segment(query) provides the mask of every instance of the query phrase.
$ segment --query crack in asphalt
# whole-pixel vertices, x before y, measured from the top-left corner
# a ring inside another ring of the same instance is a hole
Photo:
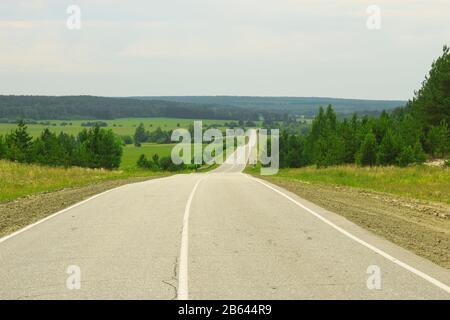
[[[173,268],[173,274],[170,280],[162,280],[163,283],[173,288],[174,292],[174,297],[171,298],[171,300],[176,300],[178,296],[178,287],[170,282],[171,281],[175,281],[173,282],[178,283],[178,277],[177,273],[178,265],[178,257],[175,257],[175,260]]]

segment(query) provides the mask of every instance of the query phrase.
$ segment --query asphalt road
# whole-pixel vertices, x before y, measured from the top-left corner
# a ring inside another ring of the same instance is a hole
[[[0,239],[0,298],[7,299],[450,299],[450,272],[360,228],[341,217],[316,206],[283,189],[241,173],[244,165],[229,161],[211,173],[180,175],[123,186],[95,197],[12,236]],[[374,269],[381,277],[373,278]]]

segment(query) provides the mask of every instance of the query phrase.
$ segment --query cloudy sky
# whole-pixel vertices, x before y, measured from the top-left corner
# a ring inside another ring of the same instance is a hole
[[[408,99],[419,86],[434,59],[441,54],[443,44],[450,44],[450,0],[200,0],[0,0],[0,94],[46,94],[50,95],[87,94],[111,96],[152,95],[234,95],[319,96],[378,99]],[[67,7],[75,4],[81,8],[81,30],[67,29]],[[369,15],[366,11],[370,5],[377,5],[381,10],[381,29],[368,30],[367,21]]]

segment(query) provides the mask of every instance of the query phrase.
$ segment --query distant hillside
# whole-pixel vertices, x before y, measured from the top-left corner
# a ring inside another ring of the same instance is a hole
[[[226,120],[231,119],[256,120],[260,118],[261,113],[253,110],[244,110],[238,107],[210,104],[195,104],[183,102],[177,102],[149,99],[142,100],[127,98],[117,98],[86,96],[10,96],[0,95],[0,119],[32,119],[36,120],[57,119],[65,120],[72,119],[109,119],[135,117],[170,117],[200,119],[222,119]]]
[[[286,113],[309,116],[313,116],[317,114],[319,106],[326,106],[331,103],[335,111],[341,115],[347,115],[356,112],[362,114],[376,115],[383,110],[391,110],[406,104],[406,101],[396,100],[372,100],[350,99],[312,97],[258,97],[236,96],[156,96],[154,97],[133,97],[142,100],[153,99],[176,102],[208,104],[234,106],[248,109],[265,110],[280,113]]]
[[[88,96],[12,96],[0,95],[0,119],[22,119],[44,120],[53,119],[57,120],[80,119],[109,119],[135,117],[163,117],[203,119],[244,120],[257,120],[261,119],[282,120],[287,113],[311,117],[316,115],[319,107],[332,104],[338,115],[344,116],[357,112],[361,114],[376,115],[383,110],[391,110],[406,103],[402,101],[386,101],[320,98],[274,97],[242,97],[224,96],[184,97],[139,97],[119,98]]]

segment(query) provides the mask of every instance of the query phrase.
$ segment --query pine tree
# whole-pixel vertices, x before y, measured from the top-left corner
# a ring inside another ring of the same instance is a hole
[[[28,134],[26,125],[24,121],[20,119],[17,129],[12,132],[11,134],[6,137],[6,141],[8,153],[8,157],[10,160],[22,162],[32,162],[31,145],[32,137]]]
[[[110,130],[101,129],[97,126],[86,131],[85,130],[80,133],[78,139],[79,144],[78,153],[79,165],[92,168],[99,168],[114,169],[119,167],[121,161],[121,157],[123,152],[121,140]]]
[[[376,138],[374,134],[370,131],[371,132],[367,133],[362,143],[359,151],[357,157],[357,163],[360,165],[366,166],[367,165],[371,166],[375,165],[377,156],[377,147]]]
[[[415,97],[408,104],[407,108],[412,111],[416,118],[421,121],[423,127],[435,126],[439,124],[441,120],[445,120],[448,124],[450,121],[450,52],[448,46],[444,46],[442,55],[432,63],[431,69],[428,75],[422,83],[422,87],[415,93]]]
[[[416,163],[417,163],[421,164],[425,162],[427,158],[427,156],[423,149],[422,145],[419,140],[417,140],[413,148],[414,159]]]
[[[390,165],[395,164],[398,157],[402,149],[402,143],[400,138],[396,135],[394,135],[393,131],[389,128],[386,132],[383,138],[379,147],[379,151],[377,157],[377,163],[381,165]]]
[[[437,155],[444,157],[450,148],[449,129],[447,124],[445,120],[442,120],[439,126],[432,126],[427,136],[427,141],[428,147],[433,157]]]
[[[33,142],[33,162],[54,166],[59,165],[64,165],[65,156],[63,147],[57,137],[55,133],[50,132],[48,128],[45,128],[40,137]]]
[[[144,125],[143,123],[139,123],[141,124],[136,128],[134,136],[134,142],[136,146],[140,147],[142,142],[145,142],[147,139],[147,134],[145,130]]]
[[[410,164],[415,162],[416,161],[414,153],[413,147],[412,147],[408,145],[403,148],[397,160],[400,167],[405,167]]]

